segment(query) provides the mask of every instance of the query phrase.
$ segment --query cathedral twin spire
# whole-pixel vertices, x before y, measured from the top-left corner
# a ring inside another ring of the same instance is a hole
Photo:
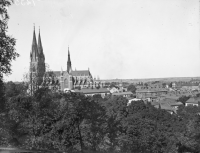
[[[40,31],[39,29],[38,43],[37,43],[35,31],[35,27],[34,25],[33,37],[32,46],[30,55],[32,63],[33,62],[39,61],[38,60],[38,58],[44,58],[42,59],[46,58],[44,56],[42,44],[41,40]]]
[[[39,30],[38,43],[38,53],[42,58],[46,58],[44,56],[42,44],[41,39],[40,32],[40,28]]]
[[[30,80],[34,80],[34,77],[38,76],[37,77],[37,82],[38,86],[39,84],[40,86],[43,81],[43,78],[46,71],[45,60],[43,50],[41,39],[40,32],[39,30],[38,41],[38,43],[37,43],[35,31],[35,27],[34,25],[33,35],[32,46],[30,56],[30,61],[31,59],[30,66]]]
[[[68,48],[68,55],[67,68],[67,72],[70,73],[71,73],[72,69],[70,56],[69,47]]]
[[[42,43],[40,34],[40,30],[39,28],[38,42],[39,43],[37,43],[35,31],[35,25],[34,27],[33,34],[33,38],[31,52],[30,54],[31,62],[37,62],[42,59],[44,63],[45,59],[45,57],[43,51]],[[71,73],[72,69],[70,56],[69,47],[68,48],[68,55],[67,68],[67,72],[70,73]]]

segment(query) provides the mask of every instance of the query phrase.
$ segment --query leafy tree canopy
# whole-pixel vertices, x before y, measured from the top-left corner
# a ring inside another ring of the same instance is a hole
[[[127,89],[127,90],[132,92],[133,93],[137,92],[136,91],[136,87],[132,84],[130,84]]]
[[[5,83],[5,93],[7,98],[19,95],[20,94],[26,94],[27,90],[27,85],[23,83],[17,83],[17,84],[11,81],[8,81],[10,82]]]
[[[182,102],[185,106],[185,102],[191,97],[189,96],[182,96],[176,101]]]
[[[11,61],[17,59],[15,58],[19,56],[18,52],[17,54],[14,47],[15,46],[16,40],[7,34],[8,26],[9,14],[8,16],[7,8],[11,5],[13,1],[11,0],[4,0],[0,1],[0,19],[1,17],[0,24],[0,59],[0,64],[1,62],[0,71],[0,77],[4,76],[3,75],[3,74],[7,74],[11,73]]]

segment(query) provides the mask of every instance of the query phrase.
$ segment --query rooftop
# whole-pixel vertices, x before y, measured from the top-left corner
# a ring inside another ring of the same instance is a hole
[[[174,99],[175,100],[179,99],[179,96],[172,94],[168,94],[164,96],[166,99]]]
[[[92,89],[91,88],[89,89],[82,89],[80,90],[76,89],[73,91],[85,94],[89,94],[98,93],[110,93],[110,91],[109,90],[105,88],[101,88],[97,89],[96,88]]]
[[[156,89],[145,89],[141,90],[143,89],[139,90],[136,90],[136,93],[150,93],[154,92],[152,93],[161,92],[167,92],[168,90],[164,88],[160,88]]]
[[[121,92],[117,93],[113,93],[112,95],[118,96],[123,95],[133,95],[133,93],[131,92]]]
[[[198,97],[199,98],[193,97],[189,98],[186,102],[187,103],[199,104],[197,103],[200,102],[200,98]]]
[[[168,111],[175,111],[174,108],[170,107],[172,106],[166,105],[160,105],[162,107],[160,108]],[[154,107],[157,108],[159,108],[159,105],[155,105]]]
[[[90,74],[89,70],[74,70],[76,71],[72,71],[72,76],[89,76]],[[61,71],[53,71],[53,72],[56,76],[60,76],[61,75]],[[63,71],[64,74],[66,71]]]
[[[74,70],[76,71],[72,71],[72,75],[75,76],[89,76],[90,74],[89,70]]]
[[[170,104],[172,106],[179,106],[184,104],[181,102],[178,102]]]

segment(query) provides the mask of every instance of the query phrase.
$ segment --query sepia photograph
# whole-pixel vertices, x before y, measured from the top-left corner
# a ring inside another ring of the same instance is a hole
[[[0,0],[0,153],[22,152],[51,153],[200,153],[200,23],[200,0]]]

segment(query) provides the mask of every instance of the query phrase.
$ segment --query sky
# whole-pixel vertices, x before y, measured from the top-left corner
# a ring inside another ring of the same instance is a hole
[[[29,69],[31,47],[33,36],[33,25],[35,24],[36,35],[38,38],[39,26],[44,53],[45,55],[45,61],[49,66],[51,70],[67,70],[67,63],[68,45],[70,51],[73,70],[85,70],[89,69],[93,77],[99,76],[100,79],[127,79],[150,78],[175,77],[195,77],[200,76],[200,42],[199,21],[200,17],[199,4],[199,0],[14,0],[16,3],[9,7],[8,11],[10,18],[8,25],[8,34],[16,38],[16,50],[21,56],[12,62],[12,74],[5,77],[5,81],[23,81],[23,75],[27,73]]]

